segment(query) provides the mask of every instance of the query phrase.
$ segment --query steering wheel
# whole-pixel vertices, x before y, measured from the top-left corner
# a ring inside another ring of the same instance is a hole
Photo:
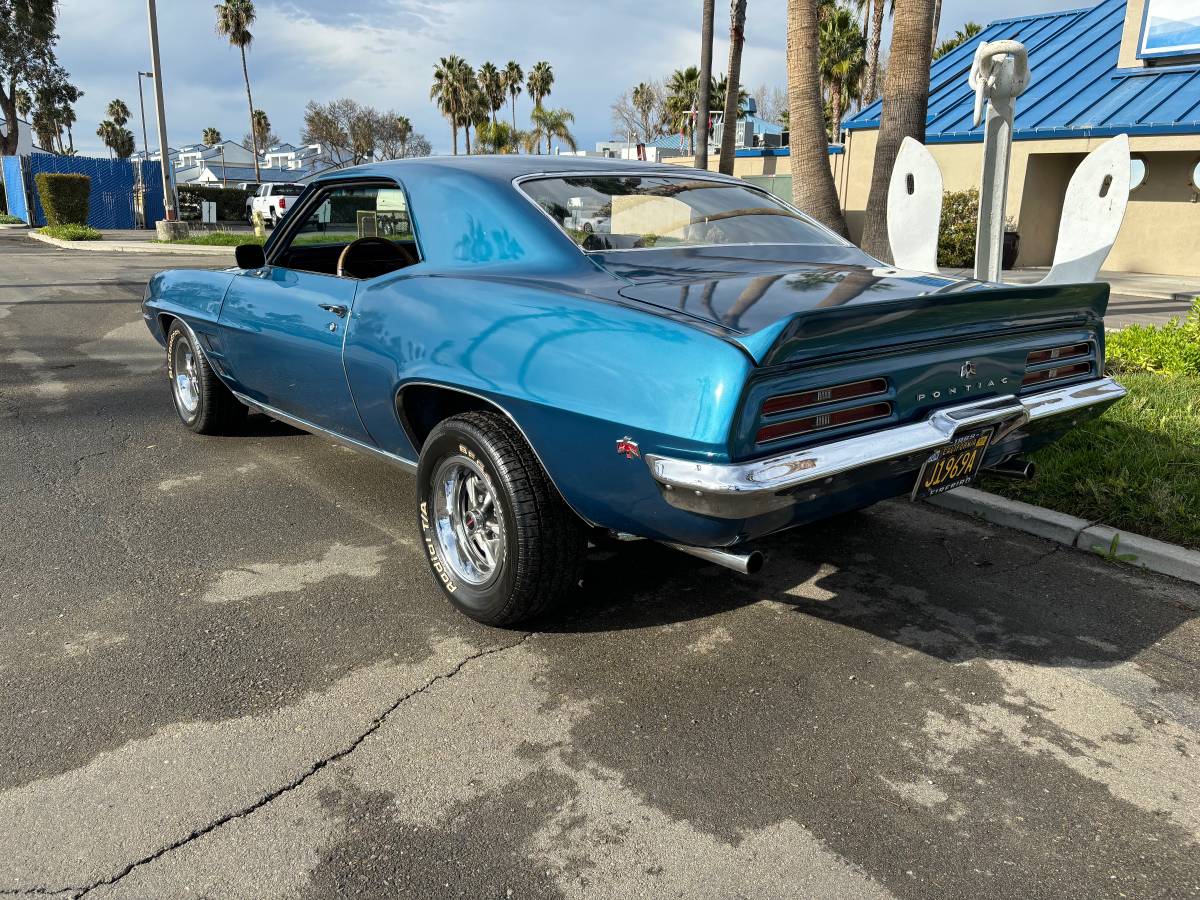
[[[338,259],[336,273],[338,277],[343,277],[346,273],[347,265],[354,253],[367,246],[374,246],[386,249],[391,256],[406,266],[415,262],[408,248],[400,246],[387,239],[373,236],[368,236],[353,241],[343,248]]]

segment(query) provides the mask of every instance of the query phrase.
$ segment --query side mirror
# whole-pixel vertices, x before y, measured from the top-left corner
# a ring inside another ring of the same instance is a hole
[[[258,269],[265,266],[265,255],[263,246],[259,244],[243,244],[237,246],[235,250],[235,260],[238,267],[245,269]]]

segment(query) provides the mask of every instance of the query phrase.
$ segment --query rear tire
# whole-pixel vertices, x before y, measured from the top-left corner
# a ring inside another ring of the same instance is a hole
[[[418,523],[433,577],[454,607],[471,618],[488,625],[507,626],[539,616],[576,587],[586,547],[586,528],[564,502],[525,440],[510,420],[497,412],[469,412],[443,421],[435,427],[423,445],[418,471]]]
[[[194,432],[202,434],[228,434],[241,429],[248,409],[236,399],[220,380],[208,362],[191,331],[180,320],[175,320],[168,331],[167,346],[167,369],[174,405],[184,425]]]

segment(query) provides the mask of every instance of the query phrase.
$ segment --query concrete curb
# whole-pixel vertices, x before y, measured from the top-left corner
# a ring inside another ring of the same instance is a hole
[[[161,244],[148,241],[67,241],[54,238],[30,230],[27,236],[32,239],[64,249],[81,250],[95,252],[115,252],[221,256],[232,261],[234,254],[234,247],[217,247],[194,245],[183,245]]]
[[[1110,550],[1114,536],[1118,536],[1117,557],[1128,557],[1121,561],[1147,570],[1200,584],[1200,552],[1133,533],[1120,532],[1110,527],[976,489],[964,487],[929,499],[929,503],[942,508],[975,516],[991,523],[1011,528],[1078,549],[1105,554]]]
[[[0,230],[16,230],[25,229],[29,227],[24,224],[0,224]]]

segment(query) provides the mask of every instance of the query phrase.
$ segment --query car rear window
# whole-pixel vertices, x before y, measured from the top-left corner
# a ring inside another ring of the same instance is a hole
[[[302,193],[303,189],[300,185],[282,184],[284,185],[277,185],[273,192],[275,195],[288,196],[298,196]]]
[[[728,244],[841,244],[836,236],[774,196],[744,183],[684,176],[588,175],[530,179],[519,187],[586,251],[643,249]]]

